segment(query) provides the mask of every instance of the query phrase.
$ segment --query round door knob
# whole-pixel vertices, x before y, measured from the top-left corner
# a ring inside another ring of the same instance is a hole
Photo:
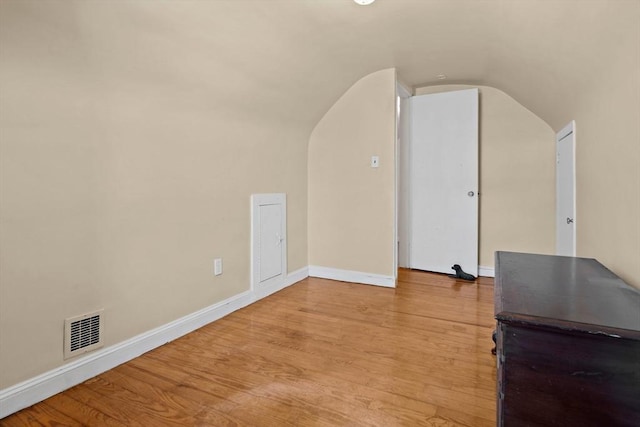
[[[469,191],[468,194],[469,197],[472,197],[476,194],[472,191]]]

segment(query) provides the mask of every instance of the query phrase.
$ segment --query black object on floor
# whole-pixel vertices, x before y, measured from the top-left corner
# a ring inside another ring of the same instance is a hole
[[[470,281],[475,281],[476,277],[463,271],[460,265],[456,264],[454,264],[451,268],[456,271],[455,278]]]
[[[497,353],[497,332],[495,329],[492,334],[492,339],[494,343],[494,347],[491,349],[491,353],[494,355],[498,354]]]

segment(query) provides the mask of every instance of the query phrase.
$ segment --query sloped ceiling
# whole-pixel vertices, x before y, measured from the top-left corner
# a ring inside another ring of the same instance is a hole
[[[351,0],[250,0],[144,1],[131,0],[114,2],[40,2],[38,10],[47,12],[46,25],[75,26],[80,40],[90,40],[92,46],[85,54],[105,72],[137,74],[141,85],[180,79],[184,94],[196,92],[200,101],[232,108],[257,110],[267,120],[301,121],[311,129],[342,93],[361,77],[378,70],[395,66],[402,80],[413,87],[441,83],[467,83],[493,86],[505,91],[557,129],[570,119],[561,97],[580,97],[580,92],[603,79],[611,79],[609,68],[632,42],[637,47],[639,8],[636,0],[553,0],[379,0],[367,7],[357,5]],[[150,69],[137,62],[140,49],[157,57],[158,68]],[[444,73],[448,79],[441,81],[435,78]]]
[[[120,42],[133,54],[140,43],[158,51],[158,62],[170,65],[164,70],[178,70],[195,62],[200,66],[196,81],[184,82],[193,90],[210,91],[213,98],[223,97],[231,106],[239,102],[286,120],[300,120],[312,127],[339,96],[359,78],[379,69],[395,67],[406,84],[414,87],[440,83],[435,76],[445,74],[447,84],[460,82],[493,86],[505,91],[557,129],[570,119],[561,98],[578,96],[592,85],[611,78],[609,70],[632,42],[637,47],[639,2],[620,0],[587,1],[564,0],[378,0],[369,7],[358,6],[351,0],[217,0],[211,1],[121,2],[116,9],[112,2],[103,2],[104,16],[109,18],[115,35],[124,34]],[[131,40],[126,38],[128,26],[145,27],[145,39]],[[110,52],[94,52],[109,59],[136,60],[132,58],[109,58]],[[78,14],[82,13],[83,5],[78,3]]]

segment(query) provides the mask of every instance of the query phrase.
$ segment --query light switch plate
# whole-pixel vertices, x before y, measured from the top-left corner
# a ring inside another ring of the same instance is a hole
[[[379,166],[379,156],[372,156],[371,159],[371,167],[374,168],[378,168]]]
[[[220,258],[214,260],[214,275],[216,275],[217,276],[222,274],[222,259]]]

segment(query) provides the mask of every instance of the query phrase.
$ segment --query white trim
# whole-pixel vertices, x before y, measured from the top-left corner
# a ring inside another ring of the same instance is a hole
[[[279,283],[274,283],[270,285],[260,286],[256,289],[253,290],[253,295],[254,301],[259,300],[275,293],[283,289],[308,277],[308,267],[305,267],[288,274],[284,281]]]
[[[396,259],[395,272],[398,267],[408,268],[410,264],[409,260],[410,252],[409,247],[410,243],[409,228],[409,182],[408,178],[410,173],[409,168],[409,153],[410,147],[411,95],[404,97],[400,93],[400,114],[396,114],[396,137],[401,136],[396,139],[395,152],[396,159],[395,210],[395,261]],[[397,90],[403,89],[400,82]]]
[[[480,266],[478,266],[478,275],[484,277],[495,277],[495,271],[494,267]]]
[[[309,276],[347,282],[358,283],[395,288],[396,286],[396,281],[394,277],[390,276],[347,270],[311,265],[309,268]]]
[[[89,379],[204,326],[269,295],[308,277],[308,268],[305,267],[288,274],[282,286],[261,290],[257,292],[246,291],[159,327],[122,342],[94,352],[78,359],[13,386],[0,390],[0,419],[43,400]]]
[[[574,132],[575,122],[573,119],[570,123],[569,123],[559,131],[557,133],[556,139],[557,141],[561,141],[572,133]]]
[[[400,154],[400,144],[406,144],[407,141],[401,141],[400,137],[402,132],[403,139],[408,140],[409,134],[409,129],[402,128],[402,119],[410,112],[401,110],[402,99],[408,100],[411,96],[411,90],[399,78],[396,69],[395,73],[396,83],[395,109],[394,121],[395,127],[394,150],[394,163],[395,167],[394,178],[394,213],[393,260],[394,284],[397,277],[397,273],[399,265],[399,253],[400,237],[399,222],[401,193],[400,184],[400,173],[402,172]],[[405,103],[408,107],[409,102]]]
[[[412,90],[397,76],[397,70],[396,72],[396,79],[397,91],[397,95],[403,98],[408,98],[412,96]]]

